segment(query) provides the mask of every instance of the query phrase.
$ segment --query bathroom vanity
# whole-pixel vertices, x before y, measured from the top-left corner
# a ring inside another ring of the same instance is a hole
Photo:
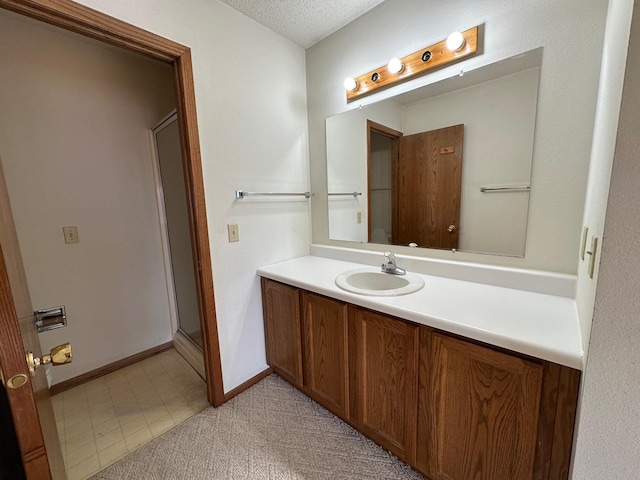
[[[327,258],[310,256],[259,269],[262,285],[268,363],[277,374],[374,441],[431,479],[566,479],[568,474],[582,358],[575,305],[571,298],[422,274],[424,288],[408,295],[380,297],[353,294],[336,287],[335,278],[341,273],[363,265]]]

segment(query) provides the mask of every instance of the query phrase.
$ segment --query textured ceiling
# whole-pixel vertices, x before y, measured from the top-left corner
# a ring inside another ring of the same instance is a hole
[[[306,49],[363,14],[384,0],[220,0],[236,10]]]

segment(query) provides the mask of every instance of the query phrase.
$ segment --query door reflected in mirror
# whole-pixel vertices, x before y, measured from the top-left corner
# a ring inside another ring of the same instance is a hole
[[[514,256],[524,255],[538,87],[542,49],[537,49],[389,99],[331,117],[326,120],[329,233],[330,239],[458,250]],[[492,190],[492,187],[519,187]]]
[[[371,212],[368,238],[369,242],[417,246],[428,248],[458,249],[458,230],[460,210],[462,155],[464,124],[408,135],[368,120],[367,124],[369,213]]]

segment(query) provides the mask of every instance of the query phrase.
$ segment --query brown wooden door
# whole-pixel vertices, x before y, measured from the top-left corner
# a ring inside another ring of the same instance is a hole
[[[267,354],[267,362],[280,376],[298,388],[303,389],[303,379],[300,316],[300,293],[297,288],[282,284],[262,277],[263,305]]]
[[[350,409],[352,422],[367,436],[397,456],[411,463],[415,455],[417,395],[418,326],[381,314],[356,307],[349,306]]]
[[[395,170],[393,191],[394,195],[393,243],[403,245],[415,243],[420,247],[452,249],[458,248],[462,166],[462,156],[464,125],[457,125],[449,127],[401,137],[398,164]]]
[[[523,480],[533,478],[533,473],[543,375],[543,366],[457,339],[431,332],[421,328],[421,342],[417,466],[435,480],[466,480],[471,478],[481,480]]]
[[[0,363],[23,464],[28,479],[66,479],[60,444],[58,438],[56,425],[45,376],[45,367],[37,368],[35,378],[30,377],[25,357],[25,351],[31,351],[39,357],[41,352],[33,317],[33,312],[11,210],[4,176],[0,165]]]
[[[347,334],[348,330],[347,307],[345,303],[303,291],[303,330],[304,344],[303,353],[304,375],[304,390],[312,398],[335,414],[344,419],[349,419],[348,398],[348,351]]]

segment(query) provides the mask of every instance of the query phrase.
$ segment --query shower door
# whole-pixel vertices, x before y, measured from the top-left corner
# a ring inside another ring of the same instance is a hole
[[[166,258],[168,283],[171,297],[175,300],[173,308],[179,332],[201,351],[203,345],[196,286],[196,274],[189,225],[188,211],[177,117],[175,112],[153,130],[158,160],[159,180],[158,184],[159,196],[163,201],[159,201],[160,209],[164,208],[164,219],[161,211],[161,221],[164,225],[165,235],[167,242],[168,258]],[[189,360],[188,355],[182,355]],[[174,336],[174,343],[178,343]]]

